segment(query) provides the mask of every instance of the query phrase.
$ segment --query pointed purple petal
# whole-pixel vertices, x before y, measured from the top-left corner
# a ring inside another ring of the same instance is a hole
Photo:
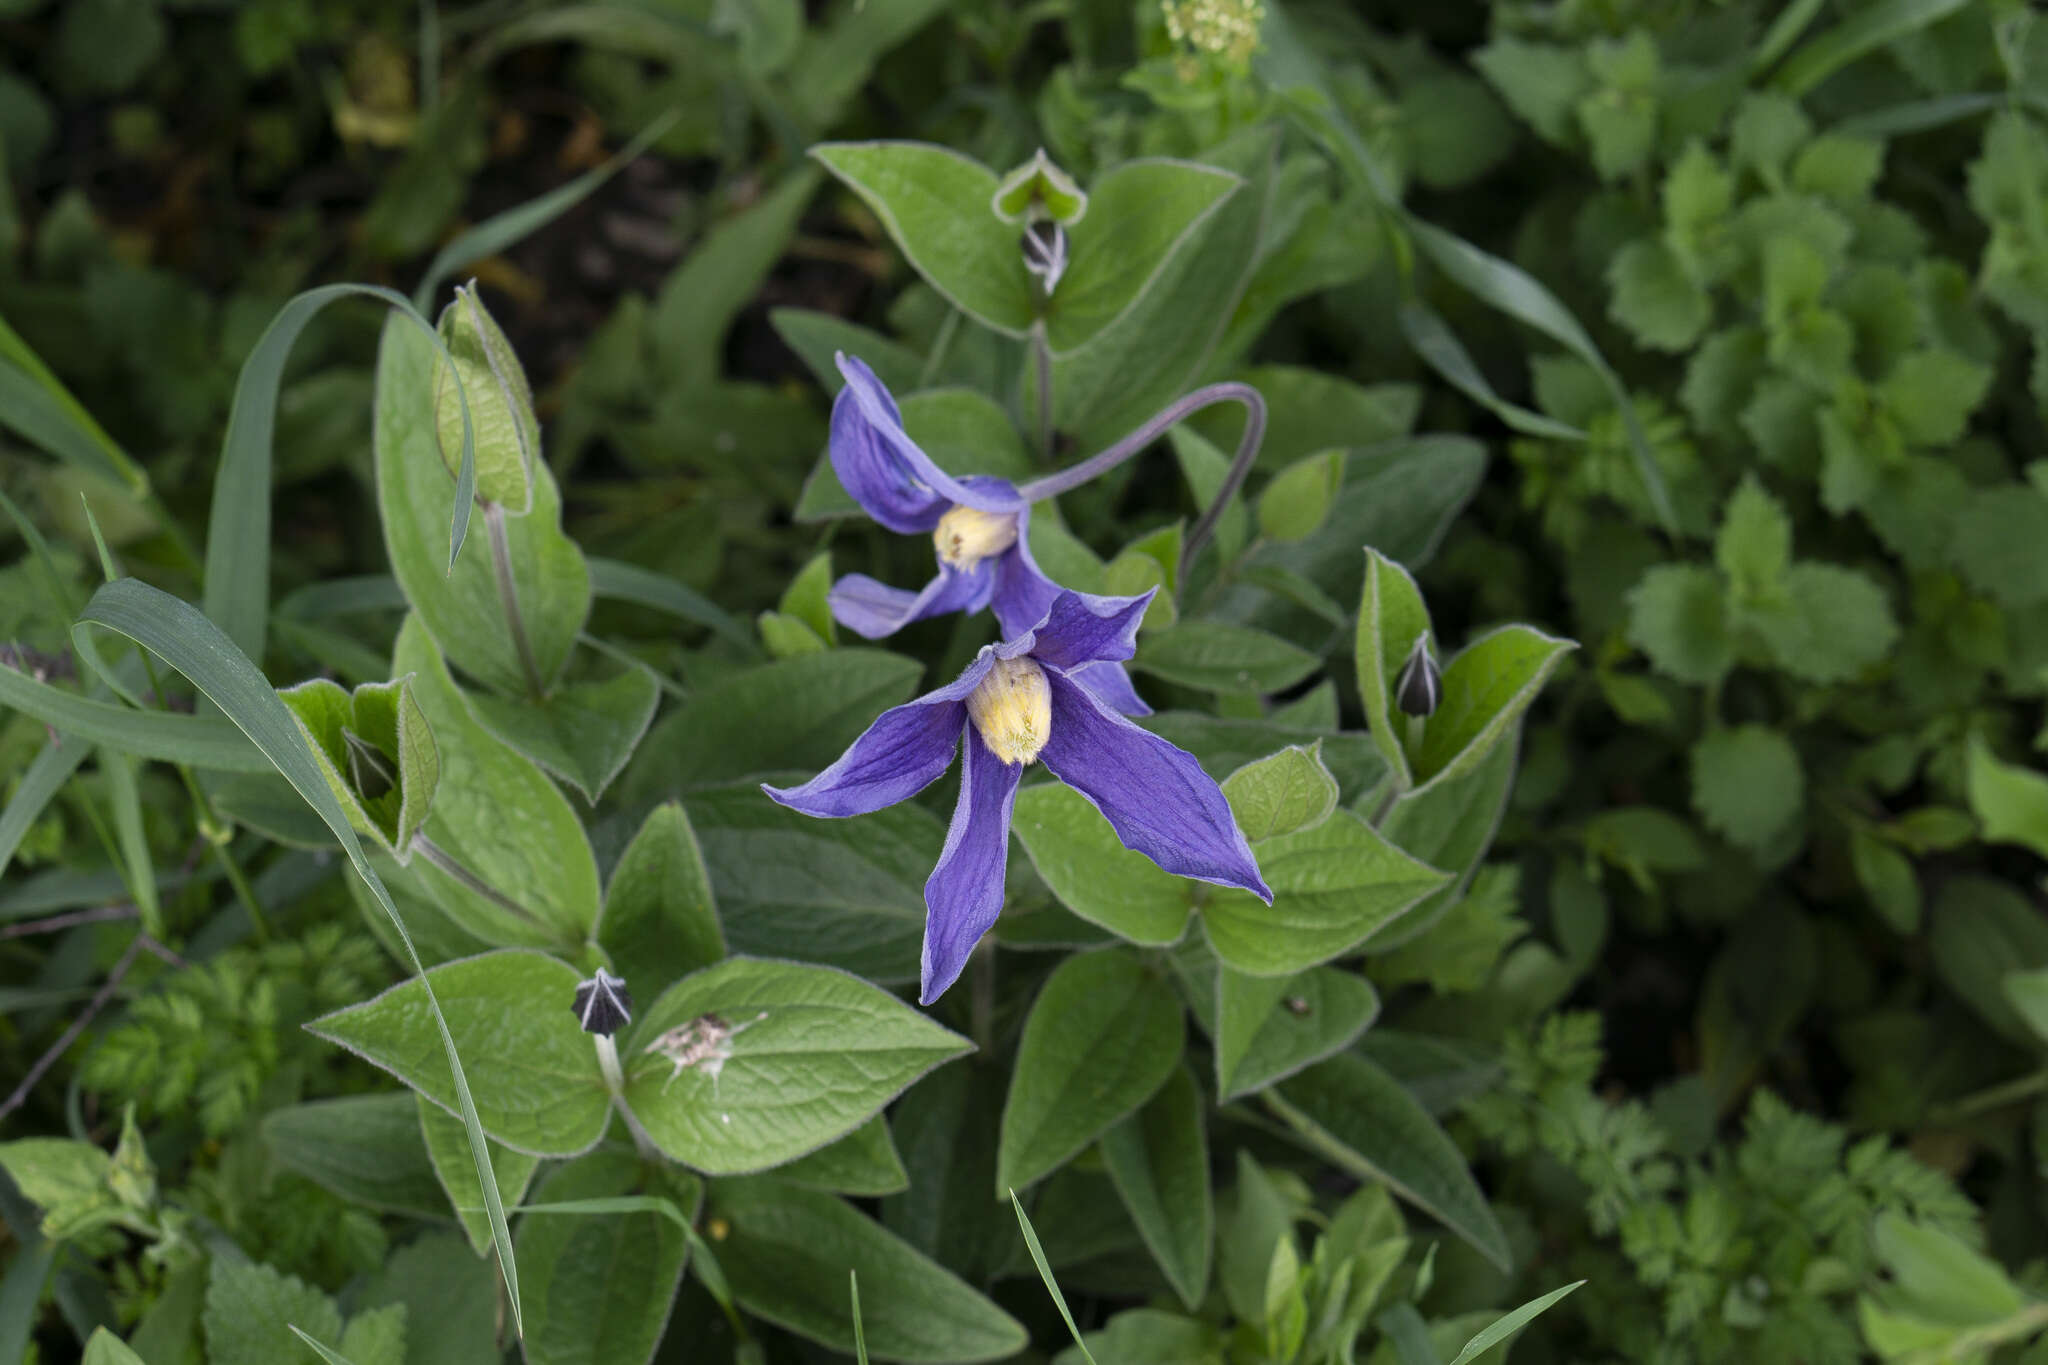
[[[1016,543],[994,561],[994,583],[991,603],[1004,639],[1014,638],[1041,622],[1061,588],[1039,569],[1030,553],[1028,541],[1030,508],[1028,502],[1018,511],[1018,538]]]
[[[1048,741],[1039,756],[1053,774],[1088,798],[1106,817],[1125,846],[1146,855],[1166,871],[1191,878],[1244,888],[1270,902],[1272,895],[1220,789],[1189,754],[1104,708],[1088,690],[1061,672],[1047,670],[1051,692],[1051,726]]]
[[[996,758],[970,726],[966,735],[960,794],[944,848],[925,889],[928,913],[922,960],[920,1003],[929,1006],[958,978],[976,944],[994,923],[1003,905],[1007,846],[1013,808],[1024,764],[1007,764]]]
[[[1152,708],[1139,697],[1125,667],[1118,662],[1097,662],[1072,671],[1069,676],[1084,686],[1100,701],[1111,710],[1127,716],[1152,715]]]
[[[867,640],[887,637],[911,622],[957,610],[976,611],[986,603],[993,575],[987,565],[980,565],[966,574],[942,565],[938,576],[917,593],[892,587],[864,575],[846,575],[833,584],[827,601],[836,621]]]
[[[1136,597],[1100,596],[1061,590],[1033,631],[1036,641],[1032,657],[1061,670],[1074,670],[1091,663],[1103,661],[1121,662],[1134,656],[1136,631],[1157,588]]]
[[[949,506],[961,504],[993,511],[1010,511],[1017,498],[1013,491],[973,488],[942,471],[904,431],[900,411],[885,387],[865,363],[842,353],[835,358],[846,383],[833,403],[829,451],[834,470],[848,492],[873,519],[892,530],[907,534],[932,531]]]
[[[778,803],[814,816],[836,818],[868,813],[908,798],[928,785],[948,768],[967,722],[964,699],[987,673],[992,661],[985,653],[972,662],[955,682],[883,713],[832,765],[806,783],[790,789],[763,785],[763,791]]]

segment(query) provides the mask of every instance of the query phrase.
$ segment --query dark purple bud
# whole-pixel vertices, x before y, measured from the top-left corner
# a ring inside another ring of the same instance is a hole
[[[1400,711],[1412,717],[1426,717],[1434,713],[1442,701],[1442,674],[1429,650],[1427,634],[1418,638],[1395,683],[1394,699]]]
[[[594,977],[579,984],[575,991],[573,1009],[583,1030],[588,1033],[609,1037],[630,1022],[632,1004],[624,979],[599,968]]]

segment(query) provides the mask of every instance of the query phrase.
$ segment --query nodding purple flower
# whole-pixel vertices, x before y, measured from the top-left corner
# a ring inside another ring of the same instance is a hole
[[[915,621],[947,613],[992,607],[1004,637],[1021,635],[1044,617],[1060,588],[1038,568],[1027,546],[1031,501],[1007,480],[991,476],[956,477],[941,470],[904,431],[899,409],[885,386],[863,361],[841,353],[835,357],[846,384],[833,404],[829,458],[848,494],[878,523],[898,533],[932,535],[939,574],[918,593],[891,587],[865,575],[847,575],[834,584],[827,600],[838,622],[867,640],[885,637]],[[1109,706],[1130,716],[1150,714],[1120,664],[1110,663],[1088,669],[1082,681]]]
[[[884,713],[836,762],[801,787],[763,789],[776,802],[811,815],[830,818],[865,814],[911,797],[947,771],[964,739],[962,782],[947,839],[925,891],[928,913],[923,953],[920,1002],[929,1005],[957,979],[976,943],[995,922],[1003,902],[1008,835],[1016,793],[1025,768],[1035,760],[1101,810],[1124,845],[1177,875],[1245,889],[1270,902],[1270,891],[1220,789],[1191,755],[1117,714],[1076,677],[1080,670],[1132,657],[1136,630],[1151,597],[1092,597],[1061,589],[1036,627],[1005,643],[984,648],[955,682]]]

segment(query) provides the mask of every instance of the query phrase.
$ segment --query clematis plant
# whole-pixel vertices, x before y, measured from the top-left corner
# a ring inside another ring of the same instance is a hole
[[[1183,397],[1116,444],[1089,459],[1021,487],[991,475],[954,476],[941,469],[908,434],[892,395],[865,362],[840,352],[835,358],[845,383],[832,408],[829,458],[848,493],[877,523],[902,534],[931,534],[938,564],[937,576],[916,592],[889,586],[860,573],[841,577],[827,599],[836,621],[867,639],[884,638],[912,622],[947,613],[992,608],[1004,637],[1017,637],[1043,619],[1061,588],[1036,566],[1027,538],[1033,504],[1086,483],[1134,455],[1161,432],[1201,406],[1224,400],[1246,403],[1249,418],[1241,449],[1215,505],[1189,536],[1184,554],[1190,561],[1255,455],[1264,424],[1264,401],[1248,385],[1214,384]],[[1128,715],[1150,714],[1120,663],[1103,662],[1080,669],[1079,680],[1109,706]]]
[[[763,789],[774,801],[816,817],[844,817],[868,813],[914,796],[952,766],[956,745],[964,746],[961,788],[946,842],[926,886],[927,920],[922,959],[920,1002],[929,1006],[958,978],[975,944],[995,921],[1003,903],[1008,837],[1014,802],[1025,769],[1035,760],[1101,810],[1123,844],[1176,875],[1247,889],[1270,903],[1272,895],[1222,792],[1191,755],[1119,715],[1078,677],[1084,670],[1132,658],[1137,627],[1154,593],[1128,598],[1091,596],[1060,589],[1035,627],[1004,643],[984,647],[955,682],[883,713],[836,762],[800,787]]]

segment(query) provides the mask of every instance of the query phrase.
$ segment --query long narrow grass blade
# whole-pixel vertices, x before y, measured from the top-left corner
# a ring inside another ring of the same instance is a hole
[[[138,757],[234,772],[269,773],[273,768],[236,727],[218,718],[166,712],[141,711],[85,697],[36,680],[0,664],[0,706],[15,708],[61,731]]]
[[[148,475],[90,415],[6,321],[0,317],[0,362],[0,404],[0,422],[56,457],[110,478],[140,497],[149,491]]]
[[[1749,54],[1747,67],[1751,77],[1767,70],[1797,41],[1825,5],[1826,0],[1793,0],[1777,17]]]
[[[157,892],[157,879],[144,828],[136,766],[133,757],[109,751],[101,753],[100,766],[108,785],[118,847],[126,873],[125,881],[135,902],[145,931],[159,939],[165,936],[162,911]]]
[[[1530,1321],[1587,1282],[1582,1280],[1561,1287],[1537,1298],[1502,1316],[1469,1340],[1449,1365],[1465,1365],[1518,1331]]]
[[[512,1245],[488,1150],[462,1063],[434,990],[395,903],[368,860],[344,812],[314,760],[293,717],[259,670],[212,621],[187,603],[131,578],[104,585],[95,593],[73,629],[74,637],[94,624],[118,632],[155,653],[199,688],[283,775],[327,825],[394,926],[423,990],[441,1037],[472,1152],[512,1310],[515,1332],[522,1331],[522,1310]]]
[[[32,562],[38,566],[39,574],[44,579],[44,590],[51,602],[67,617],[73,617],[82,605],[59,570],[47,541],[36,526],[4,491],[0,489],[0,511],[4,511],[30,549]]]
[[[1804,43],[1785,62],[1772,82],[1781,90],[1795,97],[1805,94],[1840,69],[1869,52],[1934,23],[1964,8],[1971,0],[1880,0],[1852,11],[1847,19]]]
[[[4,875],[22,840],[49,802],[93,750],[92,743],[77,737],[47,745],[23,773],[18,787],[0,815],[0,877]]]
[[[293,1324],[287,1324],[289,1330],[314,1351],[329,1365],[354,1365],[351,1361],[337,1351],[323,1344]]]
[[[428,266],[414,295],[414,305],[424,313],[429,309],[438,290],[448,277],[477,261],[496,254],[543,227],[584,200],[668,131],[681,116],[681,109],[673,109],[655,119],[618,152],[598,166],[552,190],[494,216],[460,234],[440,250]]]
[[[1013,1189],[1009,1193],[1029,1253],[1035,1266],[1070,1334],[1088,1365],[1097,1365],[1080,1333],[1062,1293],[1056,1283],[1036,1233]]]
[[[384,574],[346,577],[309,584],[293,591],[275,605],[276,616],[311,622],[330,616],[374,611],[404,609],[408,604],[402,589],[393,575]]]
[[[857,1365],[870,1365],[865,1346],[858,1288],[857,1271],[849,1269],[852,1324],[855,1338]]]
[[[385,287],[351,283],[317,287],[295,296],[278,311],[244,363],[237,384],[214,490],[207,535],[203,602],[205,613],[246,656],[260,662],[264,652],[269,592],[274,430],[283,373],[290,351],[307,324],[330,303],[349,297],[376,298],[401,312],[426,332],[437,352],[453,365],[433,325],[402,295]],[[467,403],[458,378],[457,389],[464,420],[463,447],[452,512],[450,565],[464,540],[474,498],[474,445]]]
[[[592,557],[587,561],[594,594],[651,608],[708,628],[751,653],[759,652],[751,633],[722,608],[686,586],[660,574],[622,561]]]
[[[574,1200],[520,1205],[506,1212],[524,1215],[537,1214],[591,1215],[646,1212],[657,1214],[685,1231],[690,1228],[689,1220],[672,1200],[662,1196],[629,1196],[597,1197]],[[465,1207],[461,1212],[475,1212],[474,1207]]]
[[[1500,397],[1440,315],[1419,299],[1410,299],[1400,307],[1398,318],[1411,349],[1446,381],[1500,418],[1506,425],[1525,434],[1559,440],[1584,442],[1586,432]]]

